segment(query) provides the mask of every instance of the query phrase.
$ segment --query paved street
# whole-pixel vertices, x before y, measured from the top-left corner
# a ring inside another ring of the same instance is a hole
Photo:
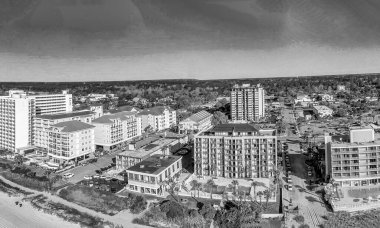
[[[89,164],[84,166],[78,166],[73,169],[67,171],[62,173],[62,174],[69,173],[73,173],[74,175],[73,177],[68,179],[68,181],[72,183],[76,183],[84,179],[84,176],[89,175],[96,175],[95,170],[97,170],[103,167],[105,167],[111,164],[112,162],[112,158],[115,158],[116,154],[107,154],[107,155],[100,157],[96,163]]]
[[[306,188],[308,179],[307,174],[307,167],[305,163],[306,157],[300,153],[300,148],[298,142],[288,142],[289,148],[289,155],[291,166],[292,175],[290,175],[292,179],[293,183],[293,189],[291,192],[284,188],[284,205],[289,205],[289,198],[293,199],[292,200],[292,204],[299,207],[299,214],[305,217],[305,223],[312,227],[319,227],[325,220],[321,217],[327,214],[327,210],[324,204],[319,195],[315,193],[310,191]],[[287,227],[292,227],[293,223],[296,227],[298,226],[297,222],[293,220],[294,215],[289,215],[289,219],[286,221]]]

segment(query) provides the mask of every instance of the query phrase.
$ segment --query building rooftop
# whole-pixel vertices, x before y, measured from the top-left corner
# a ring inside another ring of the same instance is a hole
[[[78,112],[73,112],[60,114],[44,115],[37,115],[36,118],[47,119],[53,120],[58,119],[70,118],[71,117],[85,116],[94,114],[94,112],[90,111],[80,111]]]
[[[162,115],[164,113],[165,109],[169,109],[167,110],[171,111],[173,110],[169,107],[161,106],[158,106],[154,107],[145,109],[140,112],[139,111],[139,115],[157,115],[155,116]]]
[[[192,115],[186,119],[180,122],[185,122],[192,121],[197,123],[207,118],[212,116],[213,115],[208,112],[203,110],[197,113]]]
[[[161,138],[154,141],[150,142],[139,148],[137,148],[134,150],[127,150],[122,152],[117,155],[119,155],[137,158],[143,158],[159,150],[165,146],[170,144],[171,143],[177,139],[175,139]]]
[[[258,129],[252,125],[250,124],[245,123],[241,124],[236,123],[234,124],[220,124],[216,126],[209,130],[209,132],[258,132]]]
[[[130,112],[135,111],[133,110],[138,111],[139,111],[141,110],[137,108],[132,106],[122,106],[118,107],[114,109],[109,110],[108,112],[113,114],[116,113],[125,111]]]
[[[123,112],[118,112],[113,114],[105,115],[93,120],[92,122],[95,123],[111,124],[113,123],[112,119],[113,120],[117,119],[124,120],[128,119],[128,117],[136,114],[137,113],[133,112],[121,111]]]
[[[63,132],[74,132],[89,129],[94,128],[95,126],[85,123],[78,121],[64,121],[66,122],[61,122],[54,125],[52,125],[52,127],[63,128],[62,131]]]
[[[131,167],[126,170],[128,171],[139,172],[141,173],[152,174],[156,175],[161,173],[164,170],[176,162],[182,159],[182,157],[180,156],[166,155],[154,155],[150,157]]]

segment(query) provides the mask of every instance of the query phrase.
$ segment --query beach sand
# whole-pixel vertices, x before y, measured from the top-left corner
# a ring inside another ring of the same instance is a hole
[[[21,207],[15,205],[15,201],[21,201],[22,197],[10,197],[6,194],[0,191],[0,228],[52,228],[57,227],[72,228],[78,228],[81,226],[66,221],[56,216],[44,213],[35,209],[31,206],[29,202],[22,202],[23,206]]]

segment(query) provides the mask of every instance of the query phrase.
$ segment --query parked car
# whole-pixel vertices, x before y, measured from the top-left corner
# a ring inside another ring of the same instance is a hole
[[[65,178],[70,178],[74,176],[74,174],[72,173],[67,173],[62,176]]]
[[[291,191],[292,189],[292,185],[290,183],[288,186],[288,190]]]
[[[89,180],[92,179],[92,176],[85,175],[84,178],[85,180]]]
[[[189,153],[189,151],[187,150],[181,150],[176,153],[180,155],[185,155]]]
[[[312,172],[310,171],[308,171],[308,176],[311,177],[312,176]]]

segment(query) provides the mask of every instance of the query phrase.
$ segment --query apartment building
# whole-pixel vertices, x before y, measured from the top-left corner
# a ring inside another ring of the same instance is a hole
[[[25,94],[14,93],[9,96],[0,96],[0,148],[9,150],[15,152],[17,148],[27,147],[33,144],[33,119],[35,115],[35,100],[26,96]]]
[[[261,130],[249,124],[220,124],[209,130],[197,134],[194,138],[194,174],[198,176],[207,176],[231,178],[267,178],[273,176],[273,172],[276,168],[277,158],[277,139],[274,129],[269,129]]]
[[[257,121],[261,118],[265,116],[265,91],[261,85],[259,84],[255,86],[251,86],[250,84],[244,84],[242,85],[236,85],[232,87],[231,94],[231,117],[233,121]]]
[[[141,125],[142,130],[144,130],[149,126],[151,126],[154,131],[159,131],[170,128],[171,126],[175,126],[176,124],[176,111],[171,109],[172,108],[161,106],[145,109],[139,112],[138,115],[141,119]]]
[[[126,171],[128,178],[128,185],[127,187],[129,190],[145,194],[158,195],[162,195],[164,190],[163,187],[162,182],[169,179],[174,177],[178,173],[182,170],[182,156],[160,155],[154,155],[127,169]]]
[[[194,133],[205,130],[211,127],[212,125],[212,121],[213,115],[206,111],[202,110],[202,111],[192,115],[186,119],[179,122],[178,129],[178,130],[180,134]]]
[[[61,114],[45,115],[39,115],[35,117],[34,122],[34,146],[36,146],[39,152],[47,152],[49,143],[49,133],[51,126],[52,126],[58,123],[69,121],[78,121],[90,124],[95,117],[96,117],[96,113],[91,111],[79,111],[77,112],[65,113]]]
[[[366,128],[352,128],[349,135],[337,136],[325,136],[325,155],[326,172],[325,174],[326,180],[332,179],[341,186],[345,187],[348,186],[361,186],[372,185],[380,183],[380,136],[374,133],[374,129],[368,127]]]
[[[323,117],[332,116],[333,112],[334,111],[330,108],[326,106],[322,105],[314,105],[313,108],[314,112],[320,116],[321,117]]]
[[[141,119],[137,117],[135,112],[119,112],[114,114],[105,115],[99,118],[93,120],[91,124],[95,126],[95,142],[96,146],[100,147],[106,150],[112,149],[124,142],[133,138],[141,135]]]
[[[75,162],[89,158],[90,154],[95,151],[94,130],[95,127],[89,124],[83,122],[77,121],[67,121],[65,122],[61,122],[51,126],[49,130],[49,136],[48,155],[51,161],[58,164],[62,164],[70,162]]]

